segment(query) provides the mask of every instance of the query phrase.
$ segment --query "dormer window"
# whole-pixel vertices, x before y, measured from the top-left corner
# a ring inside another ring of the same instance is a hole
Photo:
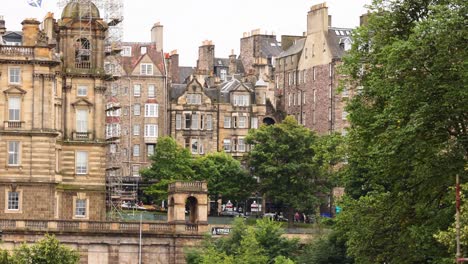
[[[131,57],[132,55],[132,47],[130,46],[123,46],[122,49],[121,55],[124,57]]]
[[[233,105],[236,106],[250,106],[249,95],[234,95],[233,101]]]
[[[143,55],[147,53],[147,47],[141,47],[140,50],[141,55]]]
[[[201,94],[187,94],[187,96],[186,94],[187,104],[196,105],[200,105],[201,103]]]

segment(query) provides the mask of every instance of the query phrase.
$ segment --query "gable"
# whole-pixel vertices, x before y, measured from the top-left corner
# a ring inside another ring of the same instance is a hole
[[[145,54],[138,60],[133,69],[131,74],[134,75],[141,75],[140,72],[142,63],[143,64],[152,64],[153,74],[149,76],[162,76],[162,74],[158,67],[157,68],[155,64],[148,54]]]
[[[87,107],[91,107],[94,105],[91,102],[86,99],[82,98],[79,99],[71,104],[74,107],[84,106]]]

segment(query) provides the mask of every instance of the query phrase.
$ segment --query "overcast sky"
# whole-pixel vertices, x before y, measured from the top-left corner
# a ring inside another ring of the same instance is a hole
[[[306,17],[311,5],[324,2],[320,0],[196,0],[124,0],[124,41],[146,42],[150,41],[150,29],[155,22],[160,22],[164,27],[164,49],[166,53],[176,49],[180,55],[180,64],[186,66],[195,66],[198,54],[198,48],[204,40],[212,40],[215,45],[215,56],[220,57],[228,57],[232,49],[239,55],[240,40],[244,33],[256,29],[269,32],[274,32],[277,36],[284,35],[301,35],[306,29]],[[25,18],[33,17],[42,20],[48,11],[54,12],[56,19],[60,17],[60,12],[57,7],[57,0],[42,0],[42,8],[30,7],[26,0],[2,1],[0,13],[5,18],[7,30],[21,30],[21,21]],[[363,5],[370,4],[371,0],[328,0],[329,12],[332,16],[332,26],[341,27],[356,27],[359,23],[359,16],[367,11]]]

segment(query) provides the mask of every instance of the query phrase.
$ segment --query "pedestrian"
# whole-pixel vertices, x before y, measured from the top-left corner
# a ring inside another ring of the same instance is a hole
[[[303,214],[303,220],[305,224],[306,222],[306,216],[304,212]]]
[[[296,212],[294,216],[294,220],[295,222],[299,222],[300,218],[300,216],[298,212]]]

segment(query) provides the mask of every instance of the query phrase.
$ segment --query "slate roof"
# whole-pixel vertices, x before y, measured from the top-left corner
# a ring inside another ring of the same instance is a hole
[[[180,66],[179,69],[179,81],[182,83],[186,83],[188,77],[194,73],[196,69],[195,67],[184,66]]]
[[[329,28],[327,36],[327,41],[332,54],[333,58],[342,58],[346,53],[346,52],[342,46],[339,45],[348,38],[351,39],[351,33],[352,29],[350,28]]]
[[[22,42],[22,38],[23,34],[22,31],[6,31],[2,38],[4,42],[16,42],[20,43]]]
[[[138,64],[139,64],[142,58],[146,55],[148,55],[155,65],[164,76],[165,72],[162,52],[156,50],[156,44],[151,42],[145,43],[127,42],[123,42],[121,47],[128,46],[132,47],[132,56],[122,56],[121,59],[122,65],[125,72],[130,75]],[[147,54],[141,54],[141,47],[147,47]]]
[[[229,67],[230,62],[229,58],[214,58],[214,65],[215,67],[219,66],[224,67]]]
[[[281,52],[278,57],[288,57],[288,56],[300,53],[303,49],[305,44],[306,38],[302,38],[295,41],[295,42],[288,50]]]
[[[280,44],[276,39],[277,38],[262,38],[260,42],[260,49],[262,54],[267,57],[276,57],[283,51]]]

